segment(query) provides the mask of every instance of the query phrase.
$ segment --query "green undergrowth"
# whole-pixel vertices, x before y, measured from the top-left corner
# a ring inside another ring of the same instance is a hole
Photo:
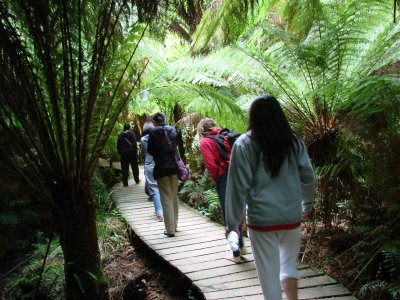
[[[393,226],[391,230],[384,226],[370,227],[362,226],[362,232],[357,233],[361,236],[350,252],[351,252],[355,264],[353,273],[351,277],[353,284],[360,286],[357,297],[363,300],[369,299],[384,300],[400,300],[400,236],[395,232],[400,229],[398,223]]]
[[[128,225],[118,209],[115,201],[112,196],[112,192],[109,192],[100,175],[96,174],[92,179],[92,191],[98,207],[97,212],[97,228],[99,244],[101,255],[103,261],[108,257],[111,251],[120,250],[127,246],[128,242],[124,235]]]
[[[43,261],[46,254],[48,239],[39,232],[37,242],[34,246],[32,254],[26,265],[18,272],[6,279],[5,280],[5,287],[3,291],[3,296],[7,299],[32,299],[36,298],[45,299],[62,299],[64,283],[63,264],[63,257],[62,250],[60,246],[58,238],[53,240],[50,245],[49,252],[42,273]]]
[[[22,299],[64,299],[64,265],[63,254],[57,234],[51,241],[47,257],[46,252],[49,241],[49,237],[42,232],[38,232],[36,242],[31,248],[31,252],[27,254],[27,258],[15,271],[5,275],[1,283],[1,292],[3,299],[7,300]],[[124,235],[127,225],[119,212],[113,199],[102,180],[99,174],[96,173],[92,179],[92,191],[97,207],[97,226],[99,245],[102,261],[106,260],[111,251],[122,249],[128,243]],[[43,265],[44,259],[46,259],[44,267]]]
[[[200,212],[201,214],[205,216],[211,220],[223,225],[223,222],[220,205],[217,194],[215,185],[207,172],[203,176],[195,177],[185,182],[179,192],[180,198],[183,201]]]

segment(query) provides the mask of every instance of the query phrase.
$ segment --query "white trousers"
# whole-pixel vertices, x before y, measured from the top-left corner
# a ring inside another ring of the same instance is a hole
[[[298,279],[297,261],[300,250],[301,228],[299,227],[294,229],[274,231],[257,231],[249,229],[249,235],[257,272],[265,300],[282,300],[282,294],[281,281],[290,278]]]

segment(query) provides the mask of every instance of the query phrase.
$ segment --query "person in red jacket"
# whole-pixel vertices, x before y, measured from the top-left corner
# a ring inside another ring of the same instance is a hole
[[[211,135],[220,135],[221,129],[213,119],[209,118],[204,118],[197,124],[197,132],[200,137],[200,149],[205,167],[207,170],[216,186],[217,193],[222,213],[224,224],[226,227],[225,216],[225,198],[227,178],[228,169],[229,165],[229,161],[222,159],[219,149],[214,139],[207,137]],[[244,254],[245,250],[242,235],[239,235],[239,251],[233,253],[233,258],[226,257],[236,262],[240,262],[240,255]]]
[[[219,177],[224,175],[228,173],[229,162],[222,159],[220,152],[216,143],[213,139],[207,137],[213,135],[218,136],[221,130],[221,128],[217,125],[215,121],[209,118],[204,118],[198,123],[197,130],[200,137],[200,149],[203,159],[204,164],[208,172],[213,180],[217,185]]]

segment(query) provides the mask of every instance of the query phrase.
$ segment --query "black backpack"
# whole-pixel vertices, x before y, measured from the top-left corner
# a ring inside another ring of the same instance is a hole
[[[229,163],[230,157],[230,156],[233,145],[237,139],[241,134],[239,133],[234,132],[230,132],[228,128],[223,128],[218,135],[207,135],[206,137],[214,140],[220,152],[221,157],[223,161],[228,161]]]

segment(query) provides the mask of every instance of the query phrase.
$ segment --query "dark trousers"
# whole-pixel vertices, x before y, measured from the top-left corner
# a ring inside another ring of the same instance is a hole
[[[227,183],[227,173],[224,174],[218,177],[216,185],[217,193],[221,208],[223,217],[224,227],[226,227],[225,212],[225,198]],[[240,231],[239,238],[239,247],[242,248],[243,246],[243,238],[241,232],[243,223],[241,223],[239,230]]]
[[[123,184],[124,186],[128,186],[129,166],[130,165],[132,170],[133,176],[136,183],[139,182],[139,170],[137,157],[135,152],[122,152],[121,155],[121,165],[123,180]]]

